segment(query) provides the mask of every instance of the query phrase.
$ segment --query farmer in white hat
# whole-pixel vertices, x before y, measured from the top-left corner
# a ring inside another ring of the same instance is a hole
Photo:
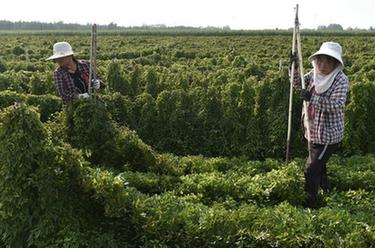
[[[338,145],[343,140],[344,124],[344,110],[349,88],[349,84],[347,76],[343,73],[344,64],[342,58],[342,48],[337,42],[324,42],[318,51],[308,58],[312,63],[313,69],[308,73],[304,77],[306,84],[306,89],[302,91],[298,68],[297,70],[294,79],[294,87],[301,89],[301,98],[308,103],[308,113],[310,130],[311,144],[309,154],[305,166],[305,190],[308,196],[304,207],[313,208],[317,208],[317,195],[320,186],[324,190],[328,189],[326,164],[333,152],[337,149]],[[304,122],[305,139],[307,139],[307,129]],[[303,111],[302,115],[307,114]]]
[[[68,42],[56,42],[53,47],[53,55],[46,59],[49,60],[53,60],[60,66],[54,71],[53,75],[56,87],[58,93],[61,97],[64,103],[68,103],[77,98],[82,98],[89,97],[88,93],[89,81],[89,72],[90,66],[88,61],[81,60],[77,60],[74,56],[73,50],[71,46]],[[97,90],[104,86],[103,82],[99,79],[92,81],[92,87]]]

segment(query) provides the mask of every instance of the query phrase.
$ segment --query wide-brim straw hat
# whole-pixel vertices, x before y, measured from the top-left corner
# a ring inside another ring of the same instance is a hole
[[[312,61],[318,55],[327,55],[334,58],[341,63],[342,66],[344,66],[344,64],[342,58],[342,48],[339,43],[333,42],[324,42],[321,46],[319,50],[309,57],[309,60]]]
[[[64,57],[69,56],[74,54],[73,50],[71,46],[68,42],[58,42],[54,44],[53,49],[53,55],[46,59],[47,60],[51,60]]]

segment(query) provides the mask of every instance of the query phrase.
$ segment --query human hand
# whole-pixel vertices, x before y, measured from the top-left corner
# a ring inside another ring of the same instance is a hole
[[[92,87],[96,90],[98,90],[100,87],[102,83],[103,82],[99,79],[93,79],[92,82]]]
[[[301,99],[305,101],[310,101],[312,95],[309,91],[305,89],[301,89],[300,96]]]
[[[88,98],[89,96],[89,94],[88,93],[84,93],[82,94],[78,94],[78,98],[81,98],[79,99],[84,98]]]
[[[295,69],[298,65],[298,56],[297,52],[291,52],[290,55],[289,60],[290,58],[289,62],[290,62],[289,66],[291,69],[291,67],[294,61],[294,63]]]

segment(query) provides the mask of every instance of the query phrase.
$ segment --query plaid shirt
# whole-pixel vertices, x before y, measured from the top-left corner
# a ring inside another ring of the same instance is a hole
[[[54,71],[53,76],[58,94],[61,96],[64,103],[68,103],[78,96],[78,92],[75,86],[73,78],[70,75],[68,71],[60,67],[59,67]],[[77,61],[77,69],[81,74],[84,80],[88,85],[88,81],[90,66],[88,61],[80,60],[81,61]]]
[[[312,95],[308,105],[310,132],[311,142],[315,144],[329,145],[338,143],[343,139],[344,125],[344,110],[349,88],[349,83],[347,77],[341,70],[336,76],[330,88],[325,92],[321,94],[317,93],[312,85],[313,81],[313,71],[311,71],[304,76],[306,87],[311,93]],[[298,69],[296,70],[293,83],[295,88],[301,88],[301,82]],[[306,127],[304,123],[305,136],[307,139]],[[302,109],[302,119],[304,116],[304,109]]]

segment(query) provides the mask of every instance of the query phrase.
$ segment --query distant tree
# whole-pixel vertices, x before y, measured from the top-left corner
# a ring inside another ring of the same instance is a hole
[[[116,29],[117,28],[117,24],[112,22],[108,24],[108,29]]]
[[[318,29],[319,30],[334,31],[342,31],[344,30],[342,26],[339,24],[330,24],[327,26],[322,25],[318,26],[317,30]]]
[[[327,28],[329,30],[337,30],[342,31],[343,29],[343,27],[339,24],[329,24]]]
[[[319,25],[317,28],[317,30],[325,30],[328,28],[324,25]]]

